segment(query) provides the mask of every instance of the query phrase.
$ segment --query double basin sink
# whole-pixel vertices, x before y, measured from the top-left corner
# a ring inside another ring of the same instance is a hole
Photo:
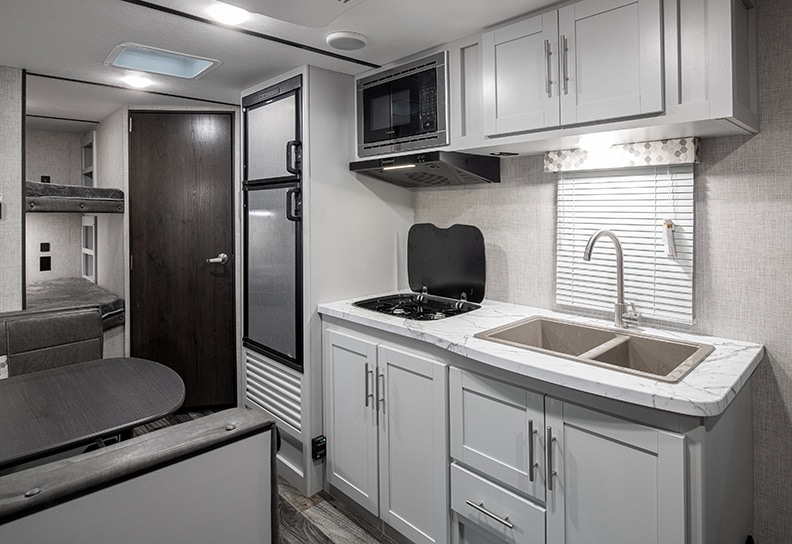
[[[709,345],[668,339],[624,330],[611,329],[569,322],[540,316],[536,316],[479,333],[474,337],[491,341],[574,360],[667,382],[677,382],[713,351],[714,347]]]

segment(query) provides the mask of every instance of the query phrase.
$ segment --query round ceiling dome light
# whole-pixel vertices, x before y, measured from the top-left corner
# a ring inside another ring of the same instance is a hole
[[[347,51],[358,50],[366,46],[368,42],[368,38],[364,35],[357,33],[345,31],[339,31],[327,35],[326,40],[327,44],[335,49]]]

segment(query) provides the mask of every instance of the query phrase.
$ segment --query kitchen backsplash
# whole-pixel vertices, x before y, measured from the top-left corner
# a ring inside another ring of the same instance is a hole
[[[483,232],[486,246],[486,298],[495,300],[548,308],[555,308],[556,196],[557,174],[543,173],[543,161],[541,156],[502,158],[501,184],[460,188],[444,188],[415,191],[415,222],[431,222],[443,228],[456,223],[475,225]]]

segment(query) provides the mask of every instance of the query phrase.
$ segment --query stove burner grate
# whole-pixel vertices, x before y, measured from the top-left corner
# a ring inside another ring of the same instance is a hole
[[[480,306],[469,302],[423,294],[415,294],[401,293],[354,302],[355,306],[411,320],[436,320],[463,314],[479,308]]]

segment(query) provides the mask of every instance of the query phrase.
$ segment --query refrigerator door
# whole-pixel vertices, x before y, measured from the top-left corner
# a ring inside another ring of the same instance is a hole
[[[273,357],[290,366],[301,369],[302,365],[300,316],[301,300],[300,255],[300,222],[293,219],[293,207],[296,184],[274,186],[261,186],[246,190],[246,262],[245,344]]]
[[[245,181],[250,184],[265,181],[283,181],[299,178],[299,88],[246,108],[245,115],[246,138],[245,143]]]

